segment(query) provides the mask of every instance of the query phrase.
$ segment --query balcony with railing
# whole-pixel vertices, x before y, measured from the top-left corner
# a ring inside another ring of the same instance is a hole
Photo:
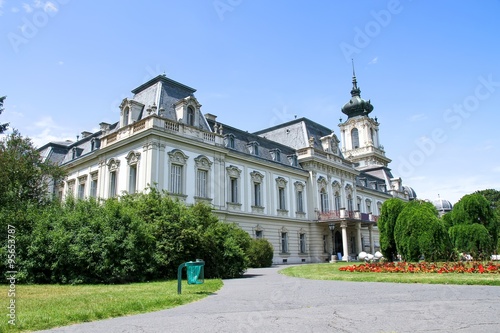
[[[334,221],[351,220],[355,220],[365,222],[377,222],[379,217],[370,213],[362,213],[358,211],[351,211],[344,209],[339,209],[341,210],[321,211],[317,212],[318,217],[318,221]]]
[[[152,129],[168,133],[173,133],[187,138],[196,140],[211,145],[223,145],[223,136],[214,132],[210,132],[191,126],[160,117],[156,115],[151,115],[139,121],[120,128],[116,131],[103,136],[101,148],[103,148],[127,139],[141,132]]]

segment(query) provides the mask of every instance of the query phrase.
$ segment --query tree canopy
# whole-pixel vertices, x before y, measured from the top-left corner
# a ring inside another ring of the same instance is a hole
[[[48,161],[42,161],[40,154],[35,148],[29,138],[25,138],[16,130],[0,141],[0,194],[0,207],[12,209],[14,207],[18,207],[24,203],[40,203],[50,198],[48,191],[48,186],[52,179],[61,179],[63,175],[63,171],[59,167],[52,164]]]
[[[0,134],[4,133],[8,127],[9,124],[7,123],[1,124],[0,122]],[[4,110],[3,105],[6,98],[6,96],[2,96],[4,97],[0,97],[0,115]]]
[[[394,260],[397,254],[397,250],[396,243],[394,237],[394,230],[396,223],[398,217],[401,212],[405,206],[405,202],[397,198],[391,198],[383,203],[380,216],[377,223],[380,234],[380,242],[381,252],[383,253],[384,257],[391,261]]]
[[[441,259],[446,259],[448,256],[449,243],[447,234],[443,222],[438,218],[438,214],[436,209],[432,203],[416,200],[407,203],[399,215],[397,219],[394,231],[394,236],[398,252],[405,261],[418,261],[422,255],[428,260],[433,261]]]

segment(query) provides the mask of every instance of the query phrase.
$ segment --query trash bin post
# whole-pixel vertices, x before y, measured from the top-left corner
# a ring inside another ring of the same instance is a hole
[[[179,265],[178,270],[178,294],[181,294],[181,290],[182,274],[182,268],[184,268],[186,264],[187,263],[182,263],[184,264]]]

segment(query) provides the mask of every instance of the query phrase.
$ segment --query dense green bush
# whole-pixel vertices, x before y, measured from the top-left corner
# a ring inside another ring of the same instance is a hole
[[[71,198],[62,203],[55,202],[44,207],[12,213],[20,224],[32,226],[29,232],[19,233],[19,247],[26,250],[17,254],[20,281],[36,283],[120,283],[176,278],[178,265],[198,258],[206,260],[205,277],[233,278],[244,273],[248,266],[247,252],[250,245],[250,236],[236,225],[223,223],[213,215],[209,206],[198,204],[188,207],[151,188],[148,194],[125,195],[119,200],[111,199],[100,202],[93,200],[76,200]],[[5,217],[8,211],[2,210],[0,217]]]
[[[274,252],[274,249],[271,243],[266,239],[252,239],[248,252],[249,262],[249,266],[254,268],[269,267],[272,265],[272,261]]]
[[[390,261],[394,260],[397,254],[397,249],[395,240],[394,235],[394,230],[396,223],[398,217],[401,212],[405,206],[405,202],[400,199],[396,198],[392,198],[384,202],[382,206],[381,213],[379,218],[377,224],[380,234],[380,243],[381,251],[385,258]]]
[[[434,206],[430,202],[416,201],[411,201],[406,205],[397,218],[394,234],[396,244],[398,252],[405,261],[418,261],[422,254],[426,260],[433,261],[443,259],[447,259],[449,255],[449,240],[443,223],[437,216],[437,212]]]
[[[451,227],[448,231],[452,244],[456,252],[470,254],[475,259],[488,259],[490,254],[492,253],[492,240],[485,226],[481,224],[476,223],[472,224],[461,224]]]

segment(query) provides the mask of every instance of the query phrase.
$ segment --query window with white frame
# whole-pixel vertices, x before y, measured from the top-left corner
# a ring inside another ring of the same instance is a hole
[[[250,154],[257,156],[259,156],[259,143],[255,141],[253,141],[247,144],[247,148],[249,149]]]
[[[233,165],[228,166],[230,167],[226,167],[226,169],[228,176],[228,182],[229,186],[228,191],[228,202],[232,204],[239,204],[239,184],[241,171],[242,170],[237,167]]]
[[[97,197],[98,176],[98,174],[99,173],[95,172],[91,174],[90,189],[90,197],[94,197],[93,198]]]
[[[305,184],[301,182],[297,181],[294,184],[295,189],[296,201],[296,212],[299,213],[304,213],[304,192]]]
[[[361,204],[362,200],[362,198],[358,196],[357,199],[357,210],[361,212],[362,210]]]
[[[133,194],[136,193],[137,189],[137,165],[135,164],[129,166],[129,188],[128,190],[129,194]]]
[[[353,149],[359,148],[359,135],[358,130],[357,128],[353,128],[351,132],[351,136],[352,148]]]
[[[140,153],[134,151],[130,151],[126,158],[129,167],[128,180],[128,192],[129,194],[133,194],[137,192],[138,168],[139,161],[140,157]]]
[[[277,198],[278,206],[278,210],[285,211],[286,211],[286,187],[287,181],[282,177],[278,177],[277,179],[276,177],[277,191],[278,196]]]
[[[74,197],[75,195],[75,179],[68,181],[67,195],[70,196]]]
[[[78,179],[78,198],[80,199],[84,199],[85,197],[85,193],[87,176],[86,176]]]
[[[281,234],[281,252],[284,253],[288,253],[288,233],[284,231],[282,231]]]
[[[116,159],[112,158],[107,162],[109,174],[109,184],[108,193],[110,194],[107,196],[111,198],[117,196],[118,190],[118,174],[120,163],[120,161]]]
[[[235,138],[234,134],[230,133],[228,134],[226,134],[224,138],[225,146],[228,148],[234,149],[235,147]]]
[[[109,194],[109,197],[115,197],[117,193],[117,172],[115,171],[111,171],[110,174]]]
[[[196,184],[196,197],[201,198],[209,198],[210,196],[209,180],[210,174],[210,170],[212,163],[206,156],[200,155],[193,160],[195,160]]]
[[[322,189],[320,193],[321,211],[322,212],[327,212],[329,211],[328,198],[328,194],[327,194],[325,189]]]
[[[185,177],[184,173],[185,171],[185,165],[187,164],[188,156],[178,149],[174,149],[168,153],[170,166],[169,164],[170,171],[169,176],[169,193],[175,195],[184,195]]]
[[[372,213],[371,201],[370,199],[366,199],[365,203],[366,203],[367,214],[368,212],[369,214]]]
[[[335,194],[334,198],[335,200],[335,210],[338,211],[339,211],[341,207],[340,200],[340,195],[338,191],[336,191]]]
[[[183,194],[183,165],[171,164],[170,181],[170,193],[175,194]]]
[[[347,200],[348,206],[347,204],[348,211],[353,211],[353,199],[351,194],[349,194],[347,198]]]
[[[252,201],[252,205],[255,207],[261,207],[263,206],[262,195],[262,184],[264,176],[264,175],[257,171],[252,171],[250,174],[252,185],[252,196],[253,200]]]
[[[300,233],[299,236],[299,250],[301,254],[303,254],[307,252],[306,249],[306,234],[304,233]]]

